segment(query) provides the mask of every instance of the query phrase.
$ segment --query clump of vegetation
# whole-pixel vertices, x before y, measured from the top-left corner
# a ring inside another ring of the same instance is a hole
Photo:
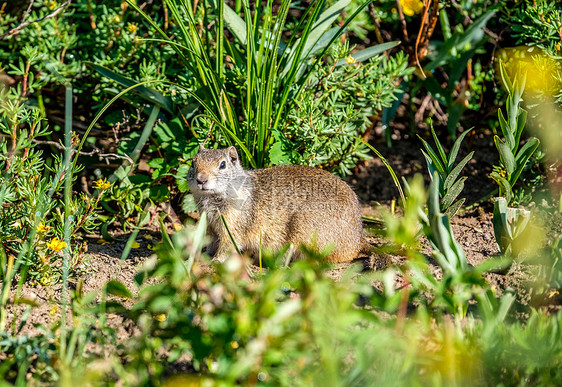
[[[69,184],[73,182],[77,173],[83,168],[79,165],[74,166],[70,157],[71,149],[63,156],[55,156],[47,163],[41,151],[37,150],[37,146],[50,132],[40,111],[25,105],[21,88],[14,88],[0,92],[0,129],[5,135],[0,141],[0,185],[0,203],[3,209],[0,213],[1,272],[3,281],[3,289],[9,286],[16,273],[21,274],[21,280],[27,278],[45,285],[50,285],[61,280],[62,271],[59,263],[64,248],[72,257],[69,263],[69,271],[78,270],[86,245],[77,242],[80,238],[78,230],[93,231],[97,225],[95,212],[98,206],[99,197],[89,197],[84,194],[68,196],[65,187],[66,181],[72,179]],[[93,185],[100,190],[100,195],[109,187],[109,183],[100,179]],[[68,245],[70,234],[73,246]],[[35,87],[34,83],[30,81],[30,88]],[[69,144],[73,149],[76,145]]]
[[[171,86],[172,94],[179,93],[186,98],[173,99],[156,94],[155,90],[144,88],[141,96],[166,108],[172,114],[172,121],[160,125],[177,139],[173,119],[178,117],[191,128],[187,149],[193,149],[193,144],[207,142],[209,147],[235,145],[242,149],[242,158],[246,166],[260,167],[289,162],[298,162],[323,167],[346,175],[359,159],[367,158],[366,149],[356,138],[361,137],[371,125],[370,118],[393,101],[398,78],[408,74],[406,57],[402,54],[390,59],[380,53],[395,46],[397,41],[371,47],[352,54],[347,44],[335,48],[344,28],[329,28],[348,2],[340,0],[324,11],[325,1],[314,2],[304,11],[306,17],[296,24],[288,39],[283,38],[287,32],[289,1],[283,1],[275,14],[271,1],[257,8],[253,16],[248,2],[241,2],[246,11],[242,19],[226,4],[200,4],[193,10],[174,0],[169,5],[174,19],[182,31],[193,31],[176,35],[182,42],[178,45],[169,34],[163,31],[155,17],[144,12],[131,1],[130,6],[142,15],[156,32],[173,48],[192,74]],[[203,13],[207,23],[211,23],[214,33],[199,34],[194,32]],[[100,67],[100,72],[128,87],[135,83]],[[225,26],[233,34],[234,42],[228,42],[222,30]],[[215,48],[207,53],[207,45]],[[344,26],[352,20],[352,14]]]
[[[388,59],[383,55],[379,55],[362,63],[360,55],[353,54],[345,45],[334,49],[330,54],[328,65],[318,67],[318,71],[313,73],[300,94],[296,96],[282,130],[275,131],[273,135],[277,140],[272,149],[273,163],[289,162],[304,165],[317,166],[338,172],[342,176],[348,175],[358,160],[370,158],[367,146],[357,139],[363,136],[372,125],[371,118],[394,102],[395,85],[396,79],[411,73],[413,69],[407,69],[407,58],[401,53]]]

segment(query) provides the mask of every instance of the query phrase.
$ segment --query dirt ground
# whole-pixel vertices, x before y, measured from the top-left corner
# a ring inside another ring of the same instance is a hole
[[[154,232],[138,235],[139,248],[133,249],[126,260],[120,259],[126,241],[106,244],[99,243],[99,238],[86,239],[89,247],[85,260],[83,283],[84,294],[100,290],[112,278],[124,283],[130,290],[137,291],[133,278],[141,264],[153,253],[149,246],[156,244],[160,237]],[[464,247],[469,265],[477,265],[498,253],[494,237],[492,223],[492,206],[489,200],[471,210],[460,213],[452,219],[452,227],[457,240]],[[387,170],[378,158],[362,163],[357,167],[354,175],[348,178],[348,183],[355,189],[362,204],[363,215],[371,217],[378,215],[377,206],[388,207],[392,199],[398,199],[398,193]],[[467,198],[465,206],[478,202],[495,188],[494,183],[488,176],[496,160],[491,135],[480,133],[467,137],[459,155],[458,161],[471,150],[476,150],[474,158],[465,169],[465,173],[468,177],[462,196]],[[56,303],[60,298],[62,285],[47,287],[36,284],[24,284],[20,297],[33,301],[37,306],[33,307],[23,329],[20,334],[34,335],[42,332],[38,325],[50,326],[58,320],[61,312]],[[395,141],[390,149],[380,143],[373,144],[387,158],[398,176],[410,177],[417,173],[422,173],[428,181],[426,166],[420,150],[421,142],[415,137],[406,135],[399,141]],[[531,297],[525,284],[525,274],[515,266],[503,274],[487,274],[486,278],[500,294],[504,289],[512,289],[516,291],[520,303],[527,303]],[[364,261],[365,270],[379,270],[391,263],[399,264],[404,258],[398,256],[384,257],[374,255]],[[10,313],[10,321],[15,316],[18,323],[26,306],[11,306]],[[108,324],[116,326],[122,323],[122,317],[110,314]],[[428,241],[422,241],[422,252],[429,256],[431,251]],[[383,243],[380,237],[370,237],[370,241],[375,247]],[[330,275],[337,279],[340,272],[345,269],[345,265],[335,269]],[[124,326],[121,335],[128,336],[132,333]],[[437,266],[433,265],[434,272],[438,272]],[[71,287],[77,285],[73,280]]]

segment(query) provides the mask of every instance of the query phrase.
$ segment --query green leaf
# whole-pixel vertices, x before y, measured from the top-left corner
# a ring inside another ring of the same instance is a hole
[[[464,187],[464,183],[467,178],[468,177],[461,177],[457,182],[453,184],[441,201],[442,205],[442,209],[447,209],[462,191]]]
[[[325,32],[315,44],[310,51],[311,55],[327,47],[335,36],[339,35],[343,32],[339,30],[341,29],[335,27],[330,29]]]
[[[449,134],[454,138],[456,134],[458,124],[466,108],[462,101],[457,100],[452,102],[449,107],[447,126]]]
[[[526,111],[520,108],[519,110],[519,114],[517,118],[517,125],[514,142],[514,146],[512,150],[514,154],[519,144],[522,132],[526,124],[527,115]]]
[[[132,294],[124,284],[116,280],[111,280],[106,284],[105,289],[107,294],[110,294],[118,297],[129,298],[129,299],[133,297],[133,295]]]
[[[493,216],[493,225],[496,241],[500,250],[500,252],[505,253],[511,242],[512,238],[510,234],[511,231],[507,224],[507,219],[508,199],[501,197],[495,199],[494,203]]]
[[[448,170],[450,171],[456,159],[462,142],[468,133],[469,133],[473,130],[467,130],[460,135],[454,143],[452,148],[449,154],[447,169]]]
[[[123,260],[127,259],[133,246],[133,242],[134,244],[138,235],[140,224],[142,221],[142,217],[139,217],[137,225],[133,231],[130,235],[126,243],[124,248],[120,259]]]
[[[223,1],[223,16],[226,27],[230,30],[237,40],[243,45],[247,45],[247,34],[246,25],[243,19],[229,6]],[[221,0],[210,0],[211,5],[218,11],[218,6],[216,2]]]
[[[162,158],[155,158],[151,160],[146,163],[152,168],[158,169],[164,167],[166,164],[165,160]]]
[[[506,107],[507,119],[511,134],[515,134],[517,127],[517,118],[519,111],[519,104],[515,101],[513,93],[507,96]],[[516,146],[515,142],[513,146]]]
[[[160,226],[162,238],[163,248],[166,251],[174,252],[177,250],[172,242],[170,237],[167,232],[166,227],[164,224],[162,217],[159,216],[158,218]]]
[[[465,198],[462,198],[448,207],[445,212],[445,215],[447,215],[451,218],[455,216],[465,202]]]
[[[431,226],[434,236],[434,241],[438,251],[433,254],[436,259],[443,269],[453,275],[458,274],[459,269],[464,269],[466,266],[466,257],[462,248],[455,240],[451,227],[449,217],[443,214],[434,215]]]
[[[462,54],[450,64],[450,70],[448,78],[448,88],[452,92],[455,87],[458,87],[458,83],[461,77],[465,72],[468,62],[475,54],[476,50],[484,44],[486,40],[481,40],[473,45],[471,49],[466,51],[462,52]]]
[[[167,186],[165,185],[155,185],[150,188],[150,197],[152,201],[157,202],[161,202],[165,201],[169,199],[170,192]]]
[[[444,166],[447,164],[447,157],[443,148],[434,130],[433,125],[431,125],[431,132],[435,143]],[[445,167],[442,168],[445,170]]]
[[[102,236],[105,241],[112,242],[121,241],[124,239],[119,239],[115,238],[109,234],[108,229],[108,228],[115,220],[114,218],[110,218],[107,222],[104,222],[101,226],[100,231]]]
[[[282,76],[289,74],[294,69],[299,66],[311,55],[318,46],[317,45],[322,39],[328,29],[334,22],[341,13],[349,4],[352,0],[339,0],[320,15],[312,26],[308,25],[308,29],[305,28],[301,37],[296,40],[289,53],[286,66],[283,71]],[[334,32],[329,32],[330,36],[334,37]],[[317,3],[314,7],[321,6],[321,3]],[[327,44],[321,43],[326,47],[332,39]],[[342,33],[343,31],[335,33],[337,34]]]
[[[509,177],[513,173],[516,167],[515,159],[513,155],[509,146],[496,135],[494,138],[494,142],[499,152],[502,165],[506,168]]]
[[[178,167],[176,175],[174,175],[179,191],[182,193],[186,192],[189,188],[187,177],[190,167],[188,164],[183,164]]]
[[[174,111],[174,105],[171,98],[165,96],[156,90],[143,86],[138,86],[133,89],[138,95],[150,102],[155,104],[171,113]],[[93,68],[96,71],[102,75],[115,81],[127,87],[131,87],[139,83],[135,81],[120,75],[102,66],[92,63],[87,62],[86,65]]]
[[[290,156],[290,152],[287,152],[283,145],[281,141],[277,141],[270,147],[269,154],[270,160],[273,165],[289,164],[291,160]]]
[[[174,300],[172,296],[167,296],[163,295],[165,296],[158,296],[153,299],[150,303],[150,311],[154,313],[154,312],[158,313],[159,312],[168,312],[173,306],[173,304]]]
[[[513,186],[519,177],[522,171],[530,158],[539,146],[540,142],[537,138],[533,137],[521,148],[517,155],[515,160],[516,164],[516,168],[514,172],[510,176],[510,184]]]
[[[357,62],[361,62],[369,59],[387,50],[397,46],[400,44],[400,41],[393,41],[385,43],[376,45],[359,51],[353,54],[352,56]],[[340,66],[348,63],[344,59],[340,59],[336,64],[336,66]]]
[[[489,20],[493,17],[496,11],[492,10],[485,13],[472,23],[470,25],[462,35],[456,44],[459,51],[466,51],[465,47],[467,44],[474,45],[485,36],[483,29],[486,25]]]
[[[510,184],[505,178],[501,176],[496,172],[491,172],[490,177],[498,183],[500,195],[504,195],[508,203],[511,202],[513,196],[512,189]]]
[[[351,2],[351,0],[338,0],[332,6],[327,9],[319,16],[317,20],[313,25],[309,35],[306,37],[306,41],[303,50],[304,58],[308,57],[310,54],[311,49],[317,42],[328,28],[334,23],[337,18]]]
[[[446,172],[444,166],[439,159],[439,158],[428,143],[422,138],[418,135],[418,137],[422,142],[423,145],[427,152],[427,155],[422,149],[422,153],[426,156],[426,160],[428,158],[433,162],[434,166],[439,173],[441,175],[445,175]]]
[[[486,37],[482,28],[486,26],[487,22],[492,18],[496,11],[488,11],[475,21],[463,32],[456,31],[439,49],[437,56],[429,64],[424,67],[425,70],[432,70],[442,65],[450,60],[453,51],[462,52],[467,51],[467,44],[470,50],[483,39]]]
[[[451,55],[451,51],[453,50],[460,38],[460,33],[456,32],[444,43],[440,46],[436,56],[431,62],[424,66],[424,70],[429,71],[433,70],[438,67],[443,65],[448,61],[450,61]],[[433,77],[429,79],[434,79]]]
[[[451,171],[445,180],[444,185],[444,189],[447,190],[451,187],[466,164],[471,160],[474,153],[474,151],[472,151]]]
[[[514,149],[512,148],[516,145],[515,143],[515,139],[507,122],[504,117],[502,112],[500,108],[498,111],[498,118],[500,125],[501,130],[506,142],[510,149]]]
[[[499,258],[489,258],[480,263],[475,267],[475,271],[480,273],[484,273],[488,272],[492,270],[504,269],[510,266],[513,261],[510,257],[501,257]]]
[[[424,155],[427,165],[429,173],[430,178],[433,179],[434,174],[437,173],[438,179],[438,184],[440,196],[444,194],[443,182],[444,180],[445,173],[439,173],[439,172],[436,167],[435,164],[429,156],[422,150],[422,154]]]
[[[436,171],[432,177],[429,188],[428,198],[427,200],[428,214],[430,219],[437,215],[441,213],[440,209],[439,200],[439,185],[438,183],[439,179]]]
[[[196,212],[197,210],[197,205],[195,199],[194,199],[192,194],[186,194],[182,202],[182,210],[186,213],[192,212]]]
[[[269,153],[271,163],[275,165],[279,165],[291,163],[293,150],[292,148],[293,144],[281,131],[276,129],[272,129],[272,134],[275,139],[275,141],[271,147]]]
[[[511,90],[513,86],[512,82],[508,75],[504,65],[501,59],[500,60],[500,73],[502,82],[506,90]]]

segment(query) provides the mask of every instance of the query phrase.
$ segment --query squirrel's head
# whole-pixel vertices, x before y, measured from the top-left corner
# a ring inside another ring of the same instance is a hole
[[[188,181],[191,191],[201,194],[213,194],[226,195],[233,188],[240,185],[240,179],[247,177],[241,165],[236,148],[232,146],[225,149],[206,149],[201,145],[198,154],[193,158],[191,167],[188,173]]]

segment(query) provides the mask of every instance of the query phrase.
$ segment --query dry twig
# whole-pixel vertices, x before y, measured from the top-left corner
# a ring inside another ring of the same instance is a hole
[[[427,48],[429,44],[429,41],[434,31],[438,19],[439,11],[439,0],[424,0],[424,9],[419,31],[416,40],[415,46],[414,48],[415,62],[424,77],[425,75],[421,66],[420,61],[422,59],[427,55]],[[431,13],[428,12],[431,8]]]
[[[85,156],[97,156],[101,159],[121,159],[129,161],[131,165],[134,164],[133,160],[128,156],[124,156],[113,153],[101,153],[100,148],[94,148],[91,152],[86,152],[80,151],[78,155]],[[44,145],[48,145],[56,147],[58,149],[64,150],[66,148],[58,142],[52,141],[40,140],[34,139],[33,142],[37,144]],[[72,152],[74,155],[76,151],[73,148]],[[107,164],[109,162],[106,160]]]

